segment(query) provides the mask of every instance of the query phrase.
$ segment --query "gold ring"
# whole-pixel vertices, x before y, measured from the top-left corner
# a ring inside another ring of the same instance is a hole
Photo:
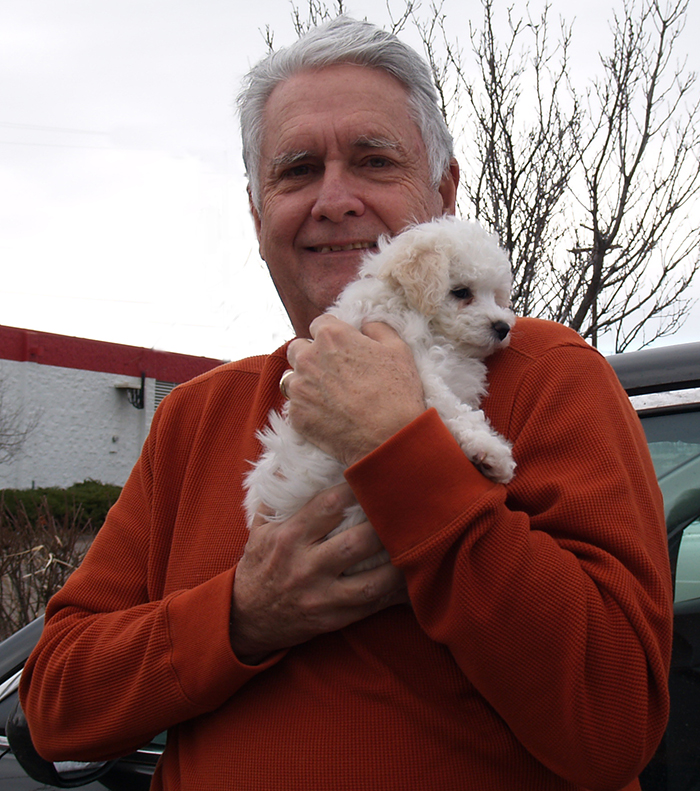
[[[290,375],[294,373],[293,369],[287,369],[282,375],[279,384],[279,388],[281,393],[285,399],[289,399],[289,395],[287,391],[286,382]]]

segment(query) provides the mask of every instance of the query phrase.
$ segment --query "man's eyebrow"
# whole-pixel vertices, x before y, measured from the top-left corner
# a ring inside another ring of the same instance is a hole
[[[311,156],[310,151],[291,151],[289,152],[284,152],[273,158],[270,163],[271,168],[275,170],[293,165]]]
[[[362,135],[355,140],[355,147],[378,149],[388,149],[396,151],[401,151],[403,148],[400,142],[388,138],[372,137]]]

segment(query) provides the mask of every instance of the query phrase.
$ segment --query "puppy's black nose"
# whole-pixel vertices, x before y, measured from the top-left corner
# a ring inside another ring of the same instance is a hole
[[[492,329],[498,337],[500,341],[503,341],[508,335],[510,331],[510,326],[506,322],[502,321],[497,321],[492,325]]]

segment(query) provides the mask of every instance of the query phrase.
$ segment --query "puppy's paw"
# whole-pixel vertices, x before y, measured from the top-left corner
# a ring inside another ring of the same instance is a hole
[[[476,453],[470,455],[470,459],[483,475],[498,483],[507,484],[513,479],[516,465],[512,455],[510,446],[503,439],[490,436],[485,444],[481,444]]]

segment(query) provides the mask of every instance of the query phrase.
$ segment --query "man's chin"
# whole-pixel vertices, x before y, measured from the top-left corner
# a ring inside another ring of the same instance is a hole
[[[334,304],[347,285],[357,279],[364,254],[351,261],[346,260],[340,265],[315,268],[316,277],[313,282],[306,280],[297,291],[307,294],[306,304],[303,308],[300,304],[286,306],[295,331],[299,337],[309,337],[308,328],[313,319],[327,312]]]

